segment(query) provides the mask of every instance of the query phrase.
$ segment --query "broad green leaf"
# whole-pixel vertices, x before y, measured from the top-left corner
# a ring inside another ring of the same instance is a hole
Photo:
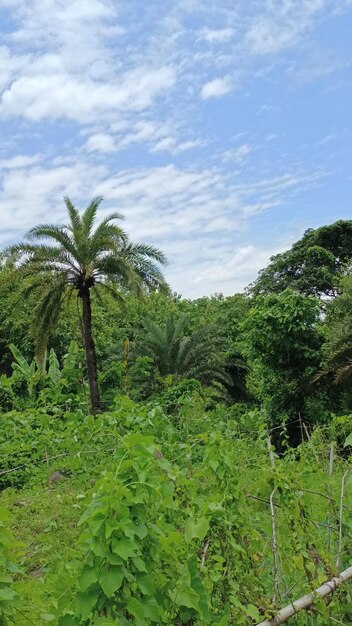
[[[208,602],[206,593],[201,579],[198,572],[198,564],[197,557],[194,555],[187,560],[187,564],[191,577],[191,588],[198,594],[199,602],[199,607],[202,613],[203,617],[207,618],[209,613]]]
[[[198,539],[202,540],[206,535],[209,529],[209,522],[206,518],[202,517],[197,521],[192,516],[186,521],[184,534],[185,536],[185,542],[189,543],[194,539]]]
[[[119,540],[114,540],[112,544],[112,551],[119,556],[125,560],[135,555],[134,544],[129,538],[126,537]]]
[[[346,439],[344,443],[344,447],[352,446],[352,432]]]
[[[127,605],[127,609],[131,615],[132,615],[137,618],[142,620],[145,618],[145,614],[143,606],[141,602],[136,598],[133,598],[133,597],[128,600]]]
[[[181,591],[176,590],[178,589],[174,589],[168,593],[172,600],[177,606],[182,607],[191,608],[199,612],[199,601],[198,594],[190,589]]]
[[[107,598],[111,598],[114,594],[120,587],[122,583],[124,576],[123,569],[118,566],[111,566],[111,567],[104,569],[99,575],[98,581],[103,591]]]
[[[88,619],[91,615],[93,609],[96,604],[97,600],[97,596],[95,592],[94,593],[90,592],[78,592],[76,597],[76,601],[77,611],[79,615],[82,619]]]
[[[255,605],[251,604],[249,604],[248,606],[247,604],[246,611],[247,615],[253,619],[257,622],[259,622],[260,618],[260,615],[258,609]]]
[[[0,601],[8,601],[12,600],[17,597],[17,593],[11,588],[10,587],[6,587],[1,589],[0,590]]]
[[[157,623],[160,623],[160,608],[158,603],[154,597],[147,597],[143,599],[143,603],[144,611],[146,618],[147,618]]]
[[[132,561],[136,568],[139,572],[147,572],[147,569],[145,563],[140,557],[136,556],[137,557],[132,557]]]
[[[138,588],[139,588],[144,595],[151,596],[155,593],[155,587],[154,582],[152,578],[149,574],[145,573],[137,573],[136,578]]]
[[[96,568],[94,567],[90,567],[86,565],[83,569],[79,577],[78,581],[79,589],[83,592],[87,590],[90,586],[96,582],[98,578]]]

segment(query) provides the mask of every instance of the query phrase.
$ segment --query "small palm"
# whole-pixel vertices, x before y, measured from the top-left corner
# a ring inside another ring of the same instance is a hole
[[[225,370],[225,363],[222,352],[221,340],[215,336],[214,328],[206,326],[190,334],[187,333],[188,317],[183,315],[176,320],[168,318],[164,326],[160,326],[150,320],[145,320],[145,326],[147,333],[140,348],[140,352],[152,357],[157,365],[159,371],[162,376],[173,375],[179,378],[194,378],[205,384],[211,384],[215,382],[226,384],[231,382]]]

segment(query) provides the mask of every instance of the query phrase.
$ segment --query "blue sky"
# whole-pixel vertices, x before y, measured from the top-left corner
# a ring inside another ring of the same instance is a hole
[[[351,218],[352,0],[43,0],[0,0],[1,39],[0,44],[0,214],[1,218],[0,245],[20,239],[33,224],[51,221],[62,222],[65,213],[62,197],[67,194],[81,208],[95,195],[104,195],[101,216],[113,208],[125,214],[125,226],[132,239],[154,243],[165,251],[170,261],[166,273],[173,290],[190,298],[215,293],[232,294],[249,284],[272,255],[286,248],[307,229],[343,218]]]

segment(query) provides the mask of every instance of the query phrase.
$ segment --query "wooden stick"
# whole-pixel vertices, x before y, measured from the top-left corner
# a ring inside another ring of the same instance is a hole
[[[340,565],[340,561],[342,546],[342,527],[343,509],[344,487],[345,483],[345,479],[349,471],[348,469],[344,474],[342,478],[341,487],[340,502],[339,525],[339,537],[338,550],[336,562],[336,568],[339,569]]]
[[[319,460],[315,450],[314,445],[312,445],[311,438],[311,437],[308,430],[306,425],[304,421],[303,423],[303,425],[307,438],[307,439],[310,444],[310,446],[317,464],[318,466],[319,464]]]
[[[275,508],[273,500],[275,489],[271,492],[270,499],[271,520],[272,532],[272,549],[274,568],[274,592],[272,597],[272,601],[276,602],[279,592],[278,566],[277,557],[276,529]]]
[[[275,458],[273,452],[271,440],[271,436],[268,436],[267,440],[267,444],[269,456],[271,464],[272,469],[275,469]]]
[[[334,457],[334,442],[331,442],[330,447],[329,471],[328,494],[331,499],[332,493],[331,484],[333,471]],[[332,506],[330,506],[330,512],[327,519],[327,551],[330,552],[331,540],[331,530],[330,523],[331,519],[331,514],[333,514]]]
[[[299,419],[300,429],[301,437],[301,441],[303,444],[304,440],[303,429],[301,413],[299,412],[298,411]]]
[[[311,438],[309,432],[305,423],[306,422],[303,422],[303,426],[307,437],[307,441],[310,441]]]
[[[304,596],[283,608],[277,614],[273,619],[260,622],[257,626],[278,626],[286,622],[291,617],[301,611],[309,608],[313,605],[316,598],[323,598],[335,591],[335,589],[352,578],[352,566],[351,566],[340,574],[340,575],[325,583],[315,590],[314,592]]]

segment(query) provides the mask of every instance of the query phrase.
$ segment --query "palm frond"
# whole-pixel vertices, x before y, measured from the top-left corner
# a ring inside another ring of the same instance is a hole
[[[82,229],[82,225],[81,218],[79,212],[74,206],[68,196],[65,196],[64,199],[71,223],[70,227],[68,227],[73,233],[77,232],[77,233]]]
[[[40,239],[52,239],[56,241],[63,248],[76,259],[78,253],[77,248],[71,236],[61,227],[55,225],[47,224],[41,224],[32,228],[27,234],[27,238],[31,240]]]
[[[94,224],[99,206],[103,200],[103,196],[96,196],[91,202],[84,212],[81,219],[82,229],[83,238],[87,239],[90,237]]]

